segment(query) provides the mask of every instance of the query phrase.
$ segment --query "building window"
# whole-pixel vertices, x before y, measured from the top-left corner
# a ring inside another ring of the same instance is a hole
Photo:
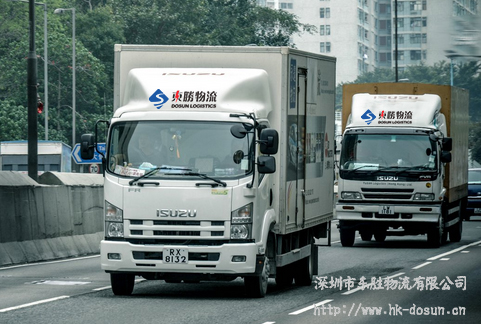
[[[427,35],[428,34],[424,33],[422,35],[422,43],[427,43]]]
[[[291,3],[280,3],[280,9],[293,9],[293,4]]]
[[[410,26],[413,27],[421,27],[422,25],[422,21],[420,17],[412,17],[414,18],[410,18]]]
[[[422,10],[423,6],[422,8],[422,2],[418,0],[419,1],[410,1],[410,10],[413,11],[418,11]]]
[[[326,53],[330,53],[331,51],[331,42],[326,42]]]
[[[420,44],[421,42],[421,34],[411,34],[410,37],[410,44]]]
[[[325,53],[325,42],[320,42],[320,51],[321,53]]]
[[[422,3],[422,10],[427,10],[427,0],[423,0]]]
[[[398,41],[398,44],[404,44],[404,35],[398,35],[398,39],[397,37]]]
[[[400,1],[402,2],[398,2],[397,8],[398,12],[403,12],[404,10],[404,2]]]
[[[421,60],[421,51],[419,50],[411,50],[410,53],[410,57],[411,61],[420,60]]]
[[[320,8],[320,18],[325,18],[325,8]]]
[[[399,51],[398,49],[398,53],[397,57],[398,61],[403,61],[404,59],[404,51]],[[394,53],[393,56],[395,56]],[[394,52],[395,54],[395,51]]]
[[[397,18],[397,27],[399,28],[403,28],[404,26],[404,18]]]
[[[330,25],[320,25],[320,35],[329,35],[331,34],[331,30]]]
[[[422,26],[425,27],[427,26],[427,17],[422,17]]]
[[[330,18],[330,8],[326,8],[326,18]]]

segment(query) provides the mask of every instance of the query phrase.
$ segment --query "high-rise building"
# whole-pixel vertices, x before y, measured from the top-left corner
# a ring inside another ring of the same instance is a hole
[[[470,43],[476,43],[476,36],[465,36],[466,30],[477,24],[473,23],[456,34],[456,26],[460,26],[461,22],[480,19],[479,10],[479,0],[328,0],[266,0],[265,5],[272,8],[283,9],[296,15],[301,23],[315,25],[319,31],[315,34],[304,33],[293,36],[292,40],[298,49],[315,52],[337,57],[337,83],[355,80],[362,73],[379,67],[388,68],[395,67],[396,32],[395,19],[395,6],[397,2],[397,25],[398,71],[402,71],[407,66],[423,63],[430,65],[448,59],[449,53],[456,42],[455,38],[462,42],[467,37],[471,39],[463,44],[463,52]],[[476,48],[470,50],[476,52]]]

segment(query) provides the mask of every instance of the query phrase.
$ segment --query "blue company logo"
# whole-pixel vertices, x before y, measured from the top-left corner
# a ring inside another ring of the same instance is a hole
[[[158,110],[159,109],[170,99],[159,89],[158,89],[150,96],[149,101],[155,104],[153,105],[156,106]]]
[[[360,117],[368,124],[366,125],[370,125],[372,121],[375,121],[373,120],[377,118],[376,117],[369,109]]]

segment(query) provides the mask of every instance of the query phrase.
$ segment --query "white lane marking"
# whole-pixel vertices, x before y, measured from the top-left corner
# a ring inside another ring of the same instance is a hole
[[[417,266],[412,268],[413,269],[418,269],[423,267],[432,263],[433,262],[426,262],[424,263],[423,263]]]
[[[95,291],[99,291],[106,290],[111,288],[111,286],[104,286],[106,287],[101,287],[93,289],[91,290]]]
[[[264,324],[275,324],[275,322],[263,322],[265,323],[261,323]]]
[[[65,286],[72,285],[84,285],[89,284],[92,282],[73,281],[69,281],[51,280],[40,280],[42,281],[37,281],[31,282],[31,284],[44,285],[61,285]]]
[[[34,302],[21,305],[7,308],[4,309],[0,309],[0,313],[6,312],[19,309],[37,305],[50,302],[59,300],[71,297],[69,296],[61,296],[57,297],[43,300],[41,300]]]
[[[441,258],[440,261],[448,261],[451,259],[449,258]]]
[[[89,256],[76,258],[72,258],[60,260],[43,262],[31,263],[24,264],[0,268],[0,272],[2,270],[6,270],[24,267],[32,266],[36,266],[50,264],[61,263],[66,262],[75,261],[93,258],[100,257],[100,255],[92,255],[94,256]]]
[[[373,285],[371,282],[370,284],[362,285],[364,286],[359,286],[356,288],[343,293],[341,294],[344,295],[349,295],[354,293],[360,290],[364,290]],[[383,279],[391,279],[395,277],[400,276],[406,273],[402,272],[400,273],[398,273],[391,276],[386,277]]]
[[[470,251],[462,251],[459,253],[470,253]]]
[[[481,244],[481,241],[477,241],[477,242],[472,243],[455,249],[439,255],[429,258],[426,260],[431,261],[436,260],[446,256],[460,251],[472,246],[476,245]]]
[[[316,307],[330,302],[334,300],[331,299],[326,299],[328,300],[325,300],[316,304],[303,308],[294,312],[289,313],[289,315],[298,315],[304,312],[314,308]]]

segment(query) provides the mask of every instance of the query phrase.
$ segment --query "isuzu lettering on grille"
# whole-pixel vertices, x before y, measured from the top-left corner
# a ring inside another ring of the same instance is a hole
[[[157,217],[196,217],[197,211],[195,210],[172,209],[157,209]]]
[[[378,181],[397,181],[400,179],[396,176],[377,176],[376,179]]]

